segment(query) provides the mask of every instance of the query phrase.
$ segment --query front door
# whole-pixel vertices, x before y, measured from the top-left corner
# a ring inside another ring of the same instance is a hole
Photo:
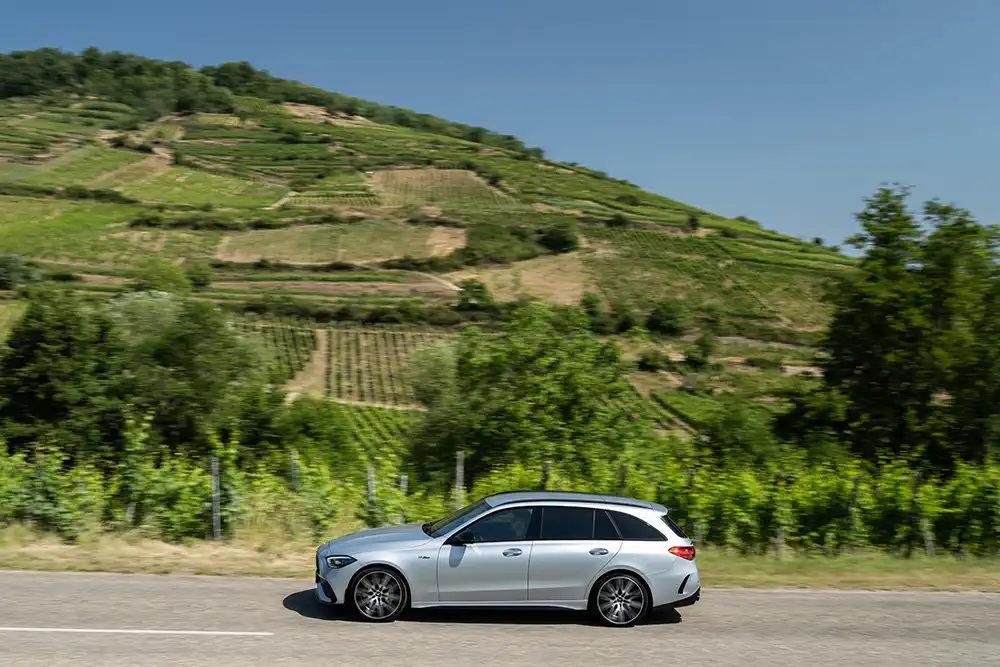
[[[538,511],[528,507],[499,509],[475,521],[470,527],[475,542],[463,545],[442,545],[438,555],[438,577],[439,601],[444,602],[483,603],[523,602],[528,599],[528,572],[533,543],[527,539],[533,511]]]
[[[588,585],[621,549],[622,541],[604,510],[570,506],[565,507],[547,506],[542,509],[541,526],[537,540],[533,544],[529,574],[529,600],[533,602],[558,601],[586,601]]]

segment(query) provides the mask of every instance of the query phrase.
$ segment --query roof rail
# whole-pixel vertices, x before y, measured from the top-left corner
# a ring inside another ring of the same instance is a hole
[[[669,513],[669,509],[660,504],[621,496],[615,496],[589,492],[553,490],[524,489],[501,492],[489,495],[484,500],[492,501],[491,505],[496,506],[516,502],[527,502],[547,500],[546,496],[552,496],[556,498],[568,496],[577,496],[572,502],[591,502],[597,504],[609,504],[645,508]]]

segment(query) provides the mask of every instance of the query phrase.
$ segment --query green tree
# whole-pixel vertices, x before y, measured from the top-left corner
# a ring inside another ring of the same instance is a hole
[[[132,286],[135,291],[160,291],[181,294],[189,292],[192,287],[192,283],[184,269],[179,266],[156,257],[152,257],[147,260],[138,268]]]
[[[72,293],[49,287],[30,289],[27,312],[14,328],[5,346],[0,349],[0,428],[14,450],[26,448],[37,442],[56,444],[75,460],[106,460],[120,449],[123,425],[121,413],[125,397],[122,384],[126,371],[123,342],[103,307],[86,303]]]
[[[639,426],[609,404],[628,390],[617,346],[590,333],[587,317],[575,307],[558,315],[544,304],[532,303],[517,309],[498,335],[488,335],[472,327],[463,333],[457,348],[452,392],[447,400],[431,402],[423,427],[415,434],[412,453],[414,465],[426,476],[447,482],[457,449],[468,451],[466,472],[471,482],[497,465],[516,461],[526,465],[554,459],[566,469],[586,477],[602,461],[612,460],[640,437]]]
[[[682,303],[672,299],[665,299],[656,304],[646,319],[646,328],[650,331],[670,337],[677,337],[683,335],[687,326],[687,313]]]
[[[203,289],[211,285],[214,279],[214,273],[209,265],[204,263],[196,263],[186,269],[185,273],[188,281],[194,288]]]
[[[6,290],[10,290],[22,285],[37,282],[39,277],[37,272],[28,262],[25,258],[19,255],[6,253],[8,254],[0,254],[0,289]]]
[[[576,221],[570,217],[555,223],[544,229],[539,238],[539,243],[552,252],[558,254],[570,252],[579,248],[579,234]]]
[[[457,286],[461,289],[455,309],[461,311],[474,311],[487,312],[493,310],[495,306],[494,299],[487,286],[482,281],[475,279],[467,279],[460,282]]]

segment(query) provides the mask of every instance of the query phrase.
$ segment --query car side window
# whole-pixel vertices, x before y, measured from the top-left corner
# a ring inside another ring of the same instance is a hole
[[[620,540],[621,538],[615,526],[612,522],[606,511],[602,509],[595,512],[594,538],[598,540]]]
[[[547,506],[542,509],[540,540],[588,540],[593,538],[595,513],[593,509],[577,507],[561,507]]]
[[[667,538],[660,532],[641,519],[632,515],[621,512],[611,511],[610,513],[620,533],[623,540],[632,541],[666,541]]]
[[[473,523],[470,527],[475,543],[482,543],[516,541],[526,540],[534,509],[529,507],[500,510],[485,517]]]

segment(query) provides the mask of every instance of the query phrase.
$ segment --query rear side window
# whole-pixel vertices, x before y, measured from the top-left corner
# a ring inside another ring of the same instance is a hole
[[[542,513],[542,522],[540,536],[540,540],[588,540],[593,538],[594,530],[595,513],[593,509],[577,507],[544,507]]]
[[[598,540],[620,540],[621,538],[615,526],[605,510],[601,509],[595,511],[594,538]]]
[[[688,536],[683,529],[670,518],[669,515],[663,515],[662,519],[674,533],[683,539],[688,539]]]
[[[666,541],[667,538],[659,531],[641,519],[626,513],[614,511],[609,511],[620,533],[623,540],[632,541]]]

